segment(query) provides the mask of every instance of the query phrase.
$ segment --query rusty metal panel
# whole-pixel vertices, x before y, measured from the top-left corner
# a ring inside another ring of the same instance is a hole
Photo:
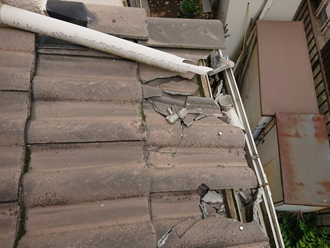
[[[284,202],[288,204],[310,206],[330,206],[330,159],[328,138],[324,115],[285,114],[283,113],[277,113],[276,115],[278,136],[284,196]]]
[[[318,114],[318,109],[314,87],[313,78],[305,34],[304,25],[302,22],[257,21],[258,58],[259,64],[260,91],[261,95],[261,112],[262,116],[275,115],[276,112],[287,113],[314,114]]]

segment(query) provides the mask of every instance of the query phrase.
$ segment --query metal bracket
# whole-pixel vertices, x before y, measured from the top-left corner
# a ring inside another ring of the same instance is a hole
[[[211,76],[219,73],[220,72],[230,68],[233,68],[235,65],[235,63],[228,59],[222,56],[222,54],[218,51],[220,50],[213,50],[211,54],[210,53],[211,62],[211,66],[213,69],[213,70],[208,72],[208,76]]]

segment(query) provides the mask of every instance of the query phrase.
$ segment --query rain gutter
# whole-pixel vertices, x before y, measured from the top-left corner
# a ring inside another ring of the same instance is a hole
[[[233,100],[233,104],[239,118],[243,125],[246,132],[245,133],[246,147],[247,157],[250,158],[253,169],[256,174],[258,182],[259,188],[262,193],[261,199],[263,200],[261,204],[263,210],[263,214],[267,215],[267,221],[268,225],[268,229],[272,232],[267,234],[272,235],[271,239],[273,240],[275,247],[279,247],[283,248],[285,247],[281,233],[274,206],[271,196],[271,193],[267,178],[264,172],[262,164],[254,141],[245,110],[243,104],[236,82],[232,68],[223,71],[224,76],[224,80],[227,86],[228,92],[231,96]]]

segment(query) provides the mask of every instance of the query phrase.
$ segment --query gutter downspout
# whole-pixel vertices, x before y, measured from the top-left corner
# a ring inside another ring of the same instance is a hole
[[[9,26],[32,32],[46,35],[78,44],[129,59],[176,72],[182,73],[193,72],[202,75],[206,75],[212,68],[185,63],[186,59],[164,52],[148,47],[122,39],[100,32],[73,24],[49,17],[24,10],[0,3],[0,23]]]

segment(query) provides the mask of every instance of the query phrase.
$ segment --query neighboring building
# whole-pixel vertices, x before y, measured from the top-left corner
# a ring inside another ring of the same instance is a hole
[[[256,36],[256,44],[252,44],[249,54],[250,59],[240,85],[242,97],[253,134],[256,141],[260,157],[272,191],[273,201],[277,210],[292,211],[314,211],[330,207],[330,162],[328,132],[327,127],[329,123],[329,111],[324,110],[327,105],[327,93],[322,65],[319,62],[319,56],[317,40],[314,36],[312,25],[313,21],[306,11],[299,9],[296,14],[302,18],[303,22],[257,21]],[[302,8],[308,10],[307,1],[302,1]]]

